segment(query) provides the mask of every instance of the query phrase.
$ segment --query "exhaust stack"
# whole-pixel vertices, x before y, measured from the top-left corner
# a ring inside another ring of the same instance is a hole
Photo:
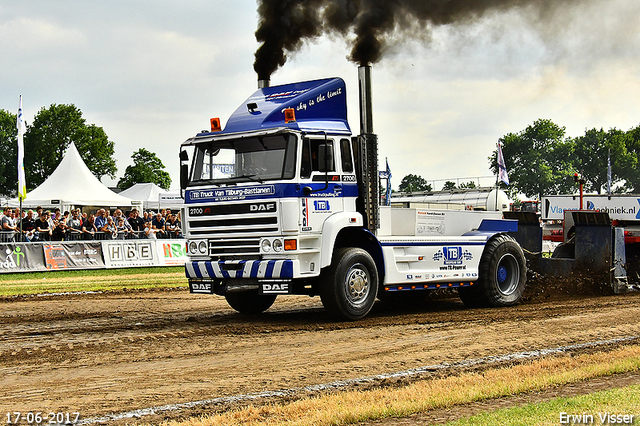
[[[258,89],[261,89],[270,87],[270,79],[258,79]]]
[[[364,208],[363,215],[366,221],[365,225],[375,236],[380,225],[379,207],[380,201],[378,171],[378,160],[377,137],[373,132],[372,94],[371,71],[371,65],[363,65],[358,68],[358,72],[360,103],[360,125],[361,129],[358,137],[359,163],[359,168],[361,172],[360,187],[360,191]]]
[[[371,71],[371,65],[363,65],[358,67],[359,92],[360,106],[360,130],[361,134],[373,134],[372,94]]]

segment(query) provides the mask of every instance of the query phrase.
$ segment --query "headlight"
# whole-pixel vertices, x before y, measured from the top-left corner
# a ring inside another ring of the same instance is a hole
[[[198,245],[196,241],[190,241],[188,245],[190,255],[191,254],[196,254],[197,252]]]
[[[263,252],[269,252],[271,249],[271,244],[269,240],[265,239],[263,239],[261,244],[261,248]]]
[[[198,249],[201,254],[207,254],[207,242],[205,241],[200,241],[198,245]]]
[[[273,242],[273,250],[276,252],[281,252],[283,248],[283,244],[282,240],[278,239],[275,239]]]

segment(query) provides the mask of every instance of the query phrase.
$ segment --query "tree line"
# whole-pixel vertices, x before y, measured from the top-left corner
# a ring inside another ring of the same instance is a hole
[[[575,172],[584,178],[584,191],[600,193],[607,190],[609,157],[611,166],[611,183],[616,193],[640,192],[640,125],[627,131],[613,128],[607,131],[595,128],[586,130],[583,136],[567,137],[565,128],[548,119],[539,119],[522,131],[504,135],[500,139],[511,185],[500,184],[514,199],[520,193],[532,198],[555,194],[576,193]],[[108,176],[114,179],[117,172],[113,143],[101,127],[86,123],[79,108],[72,104],[53,104],[48,108],[42,108],[36,115],[32,123],[27,123],[24,139],[25,149],[24,163],[28,190],[36,188],[55,170],[70,143],[74,143],[87,166],[98,179]],[[17,191],[17,139],[16,114],[0,109],[0,148],[4,154],[0,156],[0,187],[6,196],[14,196]],[[162,162],[153,152],[141,148],[131,154],[134,164],[127,167],[117,187],[125,189],[137,183],[151,182],[169,190],[171,179]],[[431,185],[419,175],[407,174],[398,186],[401,192],[432,191]],[[474,188],[475,182],[463,183],[456,187],[456,182],[447,181],[442,190]],[[497,148],[488,159],[491,171],[497,174]]]
[[[548,119],[539,119],[522,131],[515,133],[508,133],[499,139],[502,148],[510,182],[508,186],[501,182],[499,186],[515,199],[519,193],[539,200],[543,195],[572,194],[578,192],[574,177],[577,172],[584,181],[583,191],[600,194],[607,191],[609,162],[611,166],[611,184],[613,193],[638,193],[640,189],[640,172],[638,168],[640,161],[640,125],[627,131],[614,128],[607,130],[594,128],[585,130],[584,136],[566,137],[566,128],[558,125]],[[431,185],[419,175],[409,174],[402,179],[399,186],[400,192],[423,191],[433,191]],[[474,188],[475,182],[462,183],[457,188],[455,182],[447,181],[442,190]],[[488,159],[491,171],[497,175],[497,148]]]
[[[80,109],[72,104],[53,104],[49,107],[40,109],[31,123],[26,123],[26,131],[24,135],[24,163],[28,192],[44,182],[60,163],[68,146],[73,142],[76,146],[80,155],[91,172],[100,180],[105,176],[115,179],[117,171],[116,162],[114,158],[114,142],[110,141],[104,129],[94,124],[87,124]],[[0,191],[7,196],[15,196],[17,192],[17,115],[0,108],[0,149],[3,153],[0,157]],[[165,171],[163,163],[153,152],[141,148],[132,154],[133,165],[127,167],[117,186],[123,190],[137,183],[152,182],[165,189],[169,189],[171,182],[170,174]]]
[[[640,126],[625,131],[614,128],[607,131],[595,128],[585,130],[584,136],[566,137],[566,128],[558,125],[547,119],[539,119],[520,132],[507,134],[500,139],[510,182],[507,192],[513,196],[519,192],[531,198],[540,198],[545,195],[562,194],[574,194],[577,190],[574,176],[577,172],[584,180],[584,191],[601,194],[607,191],[609,160],[611,167],[611,177],[612,193],[637,193],[640,189],[640,173],[638,166],[640,159]],[[497,174],[497,149],[489,159],[492,172]]]

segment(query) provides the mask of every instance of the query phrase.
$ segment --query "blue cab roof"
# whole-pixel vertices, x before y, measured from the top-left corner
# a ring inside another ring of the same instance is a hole
[[[230,117],[223,131],[209,134],[218,135],[283,127],[309,132],[318,131],[324,131],[331,133],[350,135],[351,131],[347,121],[346,88],[345,82],[340,78],[323,79],[269,87],[257,90],[246,101],[242,103]],[[285,108],[294,108],[296,122],[285,123],[284,112]]]

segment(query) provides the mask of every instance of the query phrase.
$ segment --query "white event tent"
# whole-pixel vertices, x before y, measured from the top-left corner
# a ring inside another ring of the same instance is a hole
[[[58,166],[50,176],[39,186],[28,193],[22,205],[31,208],[38,206],[46,208],[53,208],[58,207],[62,210],[68,210],[72,207],[90,206],[101,207],[124,207],[139,206],[143,203],[139,200],[133,200],[115,193],[102,183],[88,168],[82,159],[75,145],[71,143],[67,149],[63,158]],[[9,205],[18,206],[20,201],[16,198],[9,201]]]
[[[143,203],[143,210],[158,210],[164,208],[168,208],[176,210],[182,207],[183,201],[179,191],[167,191],[153,183],[138,183],[121,192],[118,194],[135,200],[141,200]]]

